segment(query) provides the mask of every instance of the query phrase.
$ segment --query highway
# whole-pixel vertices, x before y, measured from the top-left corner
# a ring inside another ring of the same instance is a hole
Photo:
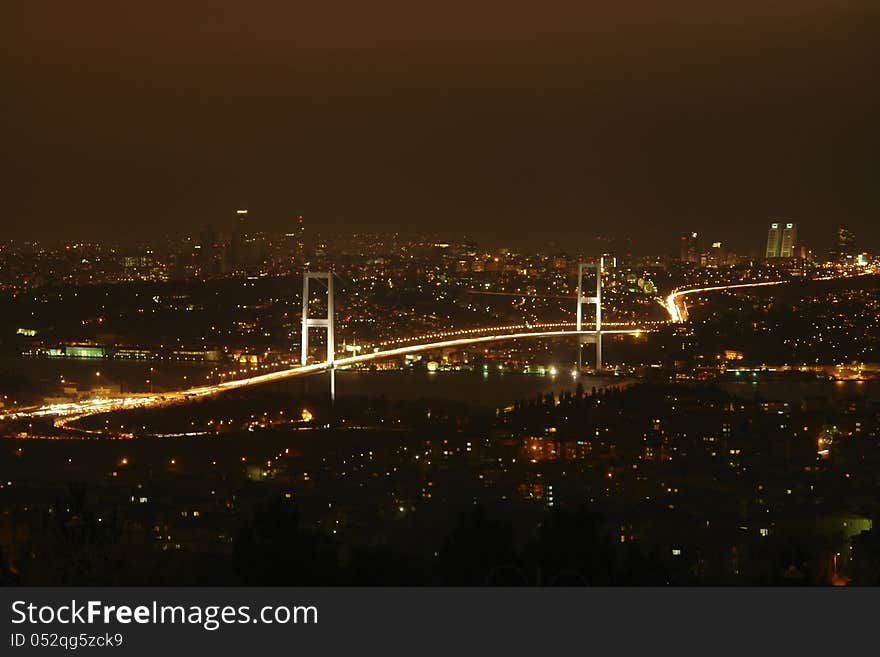
[[[725,285],[697,288],[686,289],[675,291],[666,297],[664,305],[670,317],[670,321],[674,323],[680,323],[686,321],[687,317],[687,310],[684,304],[684,297],[694,294],[743,288],[778,285],[791,282],[790,280],[782,280],[778,281],[772,281]]]
[[[559,330],[576,326],[576,322],[572,321],[552,322],[509,325],[468,329],[438,331],[411,337],[397,338],[380,342],[379,346],[403,345],[409,343],[419,343],[427,341],[434,341],[444,338],[474,336],[487,333],[496,335],[500,333],[521,333],[523,329],[534,330],[538,329],[545,330]],[[604,327],[611,327],[618,329],[627,328],[633,331],[637,330],[644,331],[666,325],[667,321],[646,321],[635,327],[632,322],[626,322],[602,321],[603,333],[611,332]]]
[[[734,284],[684,289],[675,291],[666,297],[663,302],[672,323],[680,323],[687,320],[687,310],[684,304],[684,298],[689,295],[710,292],[732,290],[732,289],[779,285],[793,282],[799,279],[788,279],[784,280],[768,281]],[[844,278],[851,278],[874,275],[876,270],[869,269],[855,274],[831,275],[807,279],[813,281],[826,281]]]

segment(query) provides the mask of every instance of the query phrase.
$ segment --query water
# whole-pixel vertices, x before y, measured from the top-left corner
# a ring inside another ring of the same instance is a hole
[[[393,400],[441,399],[479,406],[504,406],[520,399],[568,390],[573,391],[579,381],[588,392],[592,388],[632,383],[632,379],[610,376],[583,376],[578,380],[566,374],[549,375],[491,372],[408,372],[394,371],[372,372],[339,370],[336,376],[337,397],[386,397]],[[218,365],[204,363],[58,359],[22,358],[0,358],[0,373],[22,374],[41,384],[57,384],[62,378],[77,382],[84,387],[104,384],[119,386],[126,391],[147,391],[151,380],[156,390],[182,388],[216,379],[211,371]],[[839,399],[858,397],[880,400],[880,381],[789,381],[777,378],[773,380],[719,383],[721,387],[732,395],[743,398],[752,398],[757,394],[764,398],[792,402],[818,398]],[[292,379],[290,383],[313,393],[329,388],[328,375],[322,374],[299,380]]]
[[[337,396],[380,396],[403,401],[422,399],[440,399],[480,406],[503,406],[524,398],[531,399],[539,394],[556,393],[575,390],[578,380],[588,392],[593,387],[598,388],[611,385],[621,385],[632,381],[612,376],[585,376],[575,379],[570,375],[547,375],[508,373],[437,372],[433,373],[419,372],[408,373],[398,372],[365,372],[339,371],[336,380]],[[320,385],[329,385],[325,374],[319,383],[314,378],[309,384],[314,390]]]
[[[792,403],[812,399],[842,400],[857,397],[863,397],[875,401],[880,400],[880,380],[858,381],[789,381],[776,379],[772,381],[746,382],[725,382],[720,384],[721,388],[733,395],[745,399],[751,399],[758,395],[765,399]]]
[[[117,360],[20,357],[16,358],[0,358],[0,375],[22,375],[48,394],[59,387],[62,381],[76,384],[82,389],[87,390],[94,387],[109,386],[128,392],[148,392],[152,385],[155,390],[180,388],[211,382],[216,365],[201,362],[135,361]]]

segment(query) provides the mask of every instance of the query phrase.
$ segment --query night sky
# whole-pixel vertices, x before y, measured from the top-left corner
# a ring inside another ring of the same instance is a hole
[[[823,252],[840,224],[856,230],[861,248],[880,248],[880,198],[878,194],[880,1],[870,0],[607,1],[576,0],[316,1],[81,1],[3,0],[0,4],[0,170],[4,237],[123,238],[230,223],[234,208],[245,206],[266,229],[278,229],[298,212],[325,232],[363,230],[433,231],[455,239],[463,234],[495,245],[540,246],[553,242],[571,251],[597,233],[631,241],[634,252],[673,251],[680,232],[694,228],[746,252],[762,248],[767,223],[775,218],[797,221],[806,245]]]

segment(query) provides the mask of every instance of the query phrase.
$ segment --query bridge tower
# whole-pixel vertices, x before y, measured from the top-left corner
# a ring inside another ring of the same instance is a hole
[[[596,371],[602,371],[602,355],[601,306],[603,259],[601,258],[596,262],[591,264],[585,263],[578,263],[577,307],[576,312],[576,328],[578,332],[583,331],[583,304],[595,304],[595,331],[591,334],[582,334],[578,336],[578,373],[580,373],[582,362],[582,348],[584,344],[592,343],[596,344]],[[584,270],[595,269],[596,277],[595,295],[585,296],[584,291]]]
[[[309,349],[309,329],[313,327],[326,328],[326,350],[327,354],[326,361],[330,366],[330,383],[331,401],[335,401],[335,370],[334,317],[334,299],[333,276],[332,272],[315,272],[305,271],[303,277],[302,333],[301,344],[301,366],[307,365]],[[327,317],[313,318],[309,316],[309,305],[310,283],[312,278],[325,283],[327,298]]]

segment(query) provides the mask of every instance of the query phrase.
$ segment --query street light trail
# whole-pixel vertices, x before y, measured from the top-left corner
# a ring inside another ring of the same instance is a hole
[[[692,288],[675,291],[666,297],[663,304],[673,323],[681,323],[687,319],[687,312],[684,306],[679,306],[679,300],[690,294],[694,294],[735,289],[777,285],[794,282],[795,279],[755,282],[715,286],[700,288]],[[869,269],[855,274],[829,275],[808,279],[814,281],[826,281],[874,275],[874,269]]]
[[[688,295],[709,292],[720,291],[741,288],[747,288],[763,286],[777,285],[792,282],[788,280],[782,280],[780,281],[771,281],[715,286],[700,288],[693,288],[676,291],[667,296],[665,300],[665,307],[670,317],[670,321],[674,323],[680,323],[685,321],[687,312],[684,306],[679,307],[679,300]]]
[[[524,323],[490,327],[481,327],[469,329],[452,329],[430,332],[418,336],[389,339],[378,343],[379,346],[401,345],[407,343],[434,340],[455,336],[466,336],[496,332],[511,332],[518,333],[525,330],[546,329],[558,329],[577,326],[575,321],[560,321],[558,322],[550,322],[523,324]],[[632,322],[625,322],[617,321],[603,322],[603,326],[626,327],[636,330],[649,330],[647,326],[655,326],[666,325],[666,321],[655,321],[647,320],[637,326]]]

